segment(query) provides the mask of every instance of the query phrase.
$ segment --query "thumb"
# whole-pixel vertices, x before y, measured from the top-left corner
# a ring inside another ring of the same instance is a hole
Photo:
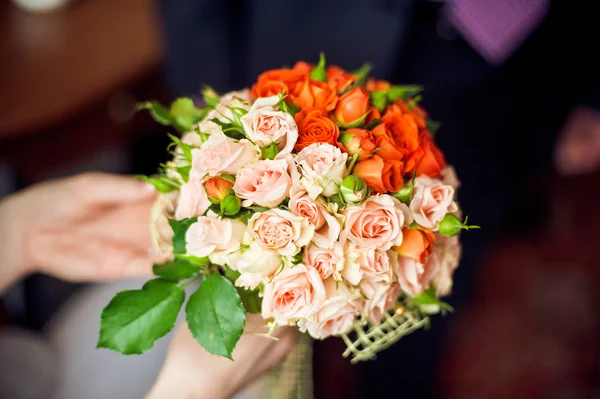
[[[66,184],[74,192],[77,197],[88,203],[93,204],[111,205],[117,203],[136,201],[143,199],[150,198],[156,194],[154,187],[131,176],[127,176],[95,172],[88,172],[67,179]]]

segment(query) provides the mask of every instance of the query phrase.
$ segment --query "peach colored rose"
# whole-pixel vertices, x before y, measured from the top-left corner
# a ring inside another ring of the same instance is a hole
[[[412,218],[407,207],[395,198],[388,195],[376,195],[369,198],[359,205],[349,205],[342,213],[346,218],[344,228],[340,235],[340,241],[343,245],[348,240],[360,247],[387,250],[402,243],[402,226],[412,223]]]
[[[400,292],[400,288],[398,283],[387,283],[381,280],[369,279],[363,279],[360,284],[360,289],[367,299],[365,300],[364,307],[364,314],[373,324],[380,324],[384,316],[397,302]]]
[[[263,98],[258,98],[254,103],[247,114],[241,117],[241,122],[248,138],[254,143],[262,147],[266,147],[275,141],[279,150],[276,158],[280,158],[291,153],[298,138],[298,130],[294,118],[288,113],[279,111],[276,107],[280,99],[279,95]]]
[[[451,291],[453,283],[452,277],[455,270],[458,267],[461,255],[461,247],[458,236],[446,237],[439,235],[437,236],[433,252],[439,262],[439,267],[437,272],[434,276],[432,281],[436,289],[436,293],[438,297],[442,297],[448,295]]]
[[[340,149],[332,145],[326,143],[320,144],[315,143],[303,149],[296,157],[296,163],[301,167],[302,177],[299,181],[305,188],[311,198],[315,198],[319,195],[329,197],[339,192],[339,187],[343,180],[346,174],[346,169],[347,153],[342,153]]]
[[[326,74],[328,82],[331,86],[335,88],[338,94],[345,90],[355,82],[356,78],[351,74],[345,71],[341,68],[333,65],[326,68]]]
[[[432,177],[439,176],[442,170],[446,165],[446,162],[443,154],[436,145],[430,133],[423,131],[420,135],[420,146],[423,152],[422,156],[417,162],[416,167],[417,175],[426,175]]]
[[[454,189],[450,186],[442,184],[439,180],[435,180],[425,176],[421,176],[416,178],[413,197],[410,203],[410,210],[412,211],[415,222],[424,227],[433,231],[437,231],[440,221],[444,218],[446,214],[455,210],[456,205],[453,201],[454,193]]]
[[[310,317],[316,313],[324,304],[326,297],[325,287],[318,271],[313,267],[302,264],[298,264],[292,267],[286,268],[275,276],[271,282],[265,285],[263,296],[262,309],[261,315],[266,319],[273,317],[275,321],[280,324],[287,324],[291,321]]]
[[[253,204],[265,207],[272,208],[277,206],[287,197],[293,182],[289,169],[289,163],[284,159],[276,160],[263,160],[243,167],[238,173],[233,189],[235,193],[242,201],[242,206],[249,206]]]
[[[268,283],[282,267],[282,258],[277,252],[265,249],[256,241],[251,243],[240,251],[236,251],[229,256],[225,263],[229,265],[234,270],[240,271],[240,276],[236,281],[236,285],[249,289],[253,289],[261,283]]]
[[[175,219],[179,220],[195,216],[199,216],[203,215],[210,205],[211,205],[204,187],[201,181],[197,180],[192,180],[180,186],[180,192],[175,214]]]
[[[328,208],[326,203],[320,199],[315,200],[311,199],[303,188],[293,194],[290,192],[291,197],[289,203],[290,210],[293,214],[307,218],[310,223],[315,226],[315,233],[313,237],[313,242],[319,246],[325,248],[331,248],[338,239],[341,229],[341,225],[335,216]]]
[[[204,184],[207,195],[215,200],[220,201],[226,196],[229,195],[229,190],[233,189],[233,182],[224,178],[218,176],[214,176],[207,179]]]
[[[235,174],[242,167],[256,160],[260,157],[260,150],[255,146],[246,140],[236,141],[226,136],[220,131],[215,131],[210,136],[206,142],[204,142],[200,148],[192,150],[192,168],[190,172],[190,179],[193,180],[201,179],[206,175],[214,176],[222,172],[230,174]]]
[[[456,190],[460,187],[460,180],[459,180],[455,170],[452,166],[448,165],[441,171],[441,180],[444,185],[448,185],[452,187]]]
[[[355,87],[355,88],[341,96],[338,101],[334,113],[335,118],[337,122],[343,125],[347,125],[357,121],[366,115],[370,108],[369,103],[369,95],[360,87]]]
[[[399,257],[396,272],[399,284],[403,292],[412,297],[416,296],[428,288],[434,275],[439,271],[439,261],[436,255],[432,253],[427,259],[425,265],[413,259],[404,257]]]
[[[425,231],[418,229],[405,228],[403,231],[403,241],[401,245],[393,248],[392,249],[401,256],[410,258],[418,261],[421,263],[425,263],[426,259],[432,251],[435,238],[433,233],[429,231]]]
[[[352,243],[347,243],[347,250],[359,255],[350,256],[343,269],[342,274],[345,280],[354,285],[358,285],[363,278],[388,282],[392,281],[393,272],[387,251],[378,249],[355,247]]]
[[[371,131],[362,129],[353,128],[347,130],[341,135],[340,140],[346,151],[351,155],[358,155],[360,159],[367,159],[372,155],[376,147],[375,143],[375,139]]]
[[[307,218],[301,216],[297,216],[287,211],[275,208],[265,212],[258,212],[253,215],[248,222],[248,231],[251,237],[259,243],[263,248],[277,252],[282,255],[287,256],[293,256],[299,253],[301,249],[309,243],[313,237],[314,231],[314,225],[310,224]]]
[[[229,253],[239,249],[246,227],[243,223],[237,220],[227,219],[221,219],[214,214],[209,213],[209,215],[199,217],[197,222],[192,224],[188,229],[185,236],[187,253],[194,256],[201,257],[209,256],[216,252],[224,252]]]
[[[404,172],[403,163],[399,161],[385,161],[376,154],[368,159],[364,159],[357,162],[353,170],[353,174],[363,179],[369,188],[374,192],[381,194],[391,192],[398,192],[404,183],[403,176]]]
[[[332,145],[337,145],[337,141],[339,134],[339,128],[327,115],[327,113],[317,108],[306,108],[294,116],[295,120],[298,126],[298,138],[294,148],[296,151],[300,151],[310,145],[316,143],[328,143]]]
[[[344,253],[343,248],[339,242],[334,242],[332,248],[322,248],[312,243],[307,246],[304,250],[303,257],[303,263],[313,267],[318,270],[322,278],[326,279],[332,276],[335,280],[340,280],[340,270],[342,270],[344,266]]]
[[[324,281],[326,297],[325,303],[313,317],[301,320],[299,324],[301,332],[308,331],[311,336],[316,339],[324,339],[333,335],[339,335],[348,331],[352,325],[357,315],[360,311],[359,293],[356,293],[343,283],[338,282],[331,278]]]
[[[196,132],[187,132],[182,136],[181,140],[183,143],[188,145],[194,148],[198,148],[201,146],[202,142],[200,135]],[[178,147],[177,151],[179,152],[177,153],[182,153],[181,148]]]

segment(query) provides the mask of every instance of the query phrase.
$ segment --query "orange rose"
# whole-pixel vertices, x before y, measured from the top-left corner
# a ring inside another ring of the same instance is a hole
[[[417,175],[425,175],[433,177],[439,176],[442,169],[447,165],[443,154],[435,144],[431,135],[428,131],[421,131],[421,148],[424,154],[416,167]]]
[[[291,102],[298,106],[301,110],[307,108],[317,108],[322,110],[328,112],[334,109],[338,100],[337,94],[334,88],[327,83],[318,81],[310,78],[306,75],[305,79],[299,81],[289,86],[290,91],[289,96]]]
[[[367,81],[365,88],[366,88],[366,91],[370,93],[376,91],[381,91],[389,89],[391,86],[388,82],[381,80],[376,80],[370,77]]]
[[[369,110],[369,95],[360,87],[356,87],[342,96],[341,96],[335,109],[335,117],[338,122],[344,125],[347,125],[360,120]]]
[[[384,161],[381,157],[374,155],[368,159],[362,160],[356,163],[353,170],[353,174],[363,179],[371,190],[378,193],[396,192],[403,186],[403,164],[399,161]]]
[[[255,98],[272,96],[281,94],[282,92],[289,93],[299,84],[307,80],[308,78],[308,73],[302,70],[276,69],[262,73],[255,84],[252,88],[252,94]]]
[[[426,125],[427,112],[421,107],[412,100],[409,100],[409,104],[404,102],[400,100],[396,100],[394,104],[387,107],[386,113],[392,113],[399,112],[404,114],[408,114],[412,115],[419,129],[425,129]],[[410,103],[411,105],[409,108]]]
[[[333,145],[337,145],[337,141],[339,134],[339,128],[320,108],[306,108],[295,115],[295,120],[298,127],[298,138],[294,147],[295,151],[300,151],[304,148],[314,143],[328,143]]]
[[[407,173],[415,167],[417,160],[412,159],[411,155],[419,149],[419,140],[418,129],[413,117],[408,114],[402,114],[398,112],[386,113],[382,118],[383,123],[379,125],[372,130],[376,138],[377,147],[381,149],[376,154],[387,161],[402,161]],[[407,160],[412,161],[407,164]]]
[[[220,201],[229,194],[229,190],[233,188],[234,183],[219,176],[215,176],[210,178],[205,182],[204,187],[208,196],[216,201]]]
[[[327,79],[329,84],[336,88],[337,93],[341,93],[355,82],[354,76],[337,66],[328,66],[326,69],[326,73]]]
[[[362,129],[354,128],[346,130],[341,136],[340,141],[341,143],[350,155],[359,155],[362,160],[371,156],[376,147],[374,138],[372,132]]]
[[[374,120],[377,119],[381,119],[381,115],[379,110],[377,108],[373,107],[371,107],[370,111],[365,121],[365,124],[369,124],[370,123]]]
[[[404,228],[402,231],[403,236],[402,245],[391,248],[401,256],[413,259],[422,264],[425,264],[426,259],[431,253],[433,249],[433,244],[435,240],[435,236],[432,232],[415,229]]]
[[[303,61],[298,61],[294,66],[292,69],[293,70],[302,72],[308,75],[313,70],[313,66]]]

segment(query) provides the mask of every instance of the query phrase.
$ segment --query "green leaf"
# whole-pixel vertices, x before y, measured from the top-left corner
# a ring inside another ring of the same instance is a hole
[[[241,125],[237,125],[232,123],[224,122],[216,118],[210,120],[215,123],[221,127],[223,133],[227,136],[234,139],[238,140],[246,138],[244,129]]]
[[[416,179],[416,170],[413,174],[412,180],[410,184],[401,188],[399,192],[392,194],[393,196],[401,202],[408,205],[410,202],[414,190]]]
[[[177,136],[170,134],[168,134],[169,137],[182,151],[186,160],[191,163],[192,157],[192,153],[191,155],[192,148],[191,146],[182,142]]]
[[[390,88],[389,90],[388,97],[391,102],[399,99],[405,101],[423,91],[423,87],[418,85],[398,85]]]
[[[310,74],[310,78],[320,81],[325,82],[327,81],[326,70],[325,71],[326,64],[325,55],[321,51],[319,62],[311,72]]]
[[[447,311],[451,311],[454,309],[450,305],[442,301],[436,297],[434,288],[429,288],[417,296],[409,298],[410,301],[418,305],[437,305],[442,309]]]
[[[376,118],[363,127],[363,129],[367,130],[371,130],[373,129],[382,123],[384,122],[380,119]]]
[[[280,105],[280,111],[288,113],[294,116],[299,112],[299,108],[294,104],[283,100],[279,103]]]
[[[200,109],[196,107],[192,99],[187,97],[177,98],[171,105],[170,110],[172,123],[175,128],[180,131],[183,132],[191,131],[194,125],[202,120],[208,113],[209,109]]]
[[[185,236],[188,229],[193,223],[197,222],[198,217],[193,217],[180,220],[169,219],[169,223],[174,233],[172,240],[173,245],[174,249],[173,252],[177,254],[182,254],[186,252],[186,245]]]
[[[185,166],[181,166],[176,168],[176,170],[179,174],[184,182],[188,182],[189,180],[189,174],[191,170],[191,165],[187,165]]]
[[[155,264],[153,267],[153,273],[158,276],[170,281],[180,281],[194,277],[199,274],[202,269],[202,265],[183,258],[175,258],[174,260],[165,262],[161,264]],[[208,258],[204,258],[206,259],[205,265],[209,263]]]
[[[261,149],[263,159],[272,160],[273,160],[279,152],[279,150],[276,141]]]
[[[156,190],[162,193],[167,193],[179,189],[179,184],[163,176],[157,177],[150,177],[142,175],[136,175],[136,177],[151,185],[155,187]]]
[[[427,129],[432,133],[435,134],[441,128],[442,124],[441,122],[436,121],[429,119],[427,119],[426,124]]]
[[[386,107],[388,103],[388,90],[382,90],[380,91],[375,91],[370,94],[370,96],[373,106],[379,110],[381,112],[383,112]]]
[[[226,278],[219,274],[209,274],[199,288],[190,298],[186,307],[186,314],[188,325],[193,336],[209,353],[231,359],[232,353],[244,329],[246,316],[240,296],[232,283]]]
[[[356,77],[358,82],[357,83],[362,86],[368,77],[370,72],[371,72],[372,66],[370,63],[365,63],[357,70],[352,73]]]
[[[97,347],[110,349],[126,354],[141,354],[151,349],[155,341],[168,333],[174,326],[178,314],[185,298],[185,291],[179,284],[160,279],[156,279],[147,282],[141,290],[130,290],[121,292],[116,295],[102,312],[101,318],[100,335]]]
[[[148,102],[141,103],[137,105],[137,109],[140,110],[144,109],[148,110],[155,121],[163,125],[168,126],[172,124],[171,114],[169,110],[164,106],[157,101],[146,101]]]
[[[220,98],[216,92],[209,86],[204,86],[204,87],[201,92],[203,96],[204,102],[211,107],[215,107],[219,104],[220,100]]]
[[[250,206],[246,209],[249,209],[253,211],[254,212],[264,212],[270,210],[270,208],[258,206],[256,206],[252,205],[254,206]]]
[[[261,308],[262,300],[260,297],[260,292],[258,288],[251,290],[247,290],[242,287],[237,287],[236,285],[236,289],[241,298],[245,311],[249,313],[257,314],[261,314]],[[239,278],[240,274],[239,272],[232,269],[225,265],[225,277],[235,285],[235,281]]]

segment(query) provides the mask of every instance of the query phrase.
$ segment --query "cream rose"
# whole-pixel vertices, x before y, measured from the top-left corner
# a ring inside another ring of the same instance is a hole
[[[360,298],[360,294],[351,290],[346,284],[338,282],[331,278],[324,281],[326,297],[325,303],[315,315],[309,319],[304,319],[299,322],[301,332],[308,331],[311,336],[316,339],[323,339],[329,336],[342,334],[346,332],[351,328],[356,316],[360,311],[360,302],[356,299]]]
[[[410,203],[410,210],[412,211],[415,222],[421,226],[432,230],[437,231],[440,221],[444,218],[447,213],[456,211],[457,205],[453,202],[454,192],[454,188],[448,185],[442,184],[441,181],[425,176],[421,176],[416,178],[413,197]]]
[[[231,108],[237,108],[245,110],[250,110],[251,94],[248,88],[240,91],[235,91],[224,94],[220,99],[219,104],[212,110],[206,116],[198,125],[201,132],[211,134],[216,129],[220,129],[218,125],[211,120],[215,118],[225,123],[239,122],[240,116],[235,114]]]
[[[377,195],[369,198],[359,205],[349,205],[342,213],[346,218],[344,228],[340,235],[340,241],[344,244],[348,240],[360,247],[387,250],[402,243],[402,227],[411,223],[412,218],[407,207],[395,198],[388,195]]]
[[[188,229],[185,236],[187,253],[194,256],[201,257],[205,257],[215,253],[223,252],[227,253],[235,251],[239,249],[243,238],[246,226],[240,221],[229,219],[222,219],[211,213],[206,216],[199,217],[197,222],[192,224]]]
[[[275,208],[268,211],[254,214],[248,222],[247,229],[252,239],[257,241],[263,248],[274,251],[285,256],[293,256],[299,253],[301,249],[311,241],[314,233],[314,226],[309,223],[307,218],[295,215],[287,211]]]
[[[241,169],[238,173],[233,189],[236,195],[243,200],[243,206],[249,206],[253,204],[269,208],[273,208],[279,205],[288,195],[293,182],[289,169],[289,163],[283,159],[277,160],[264,160],[247,166]]]
[[[197,180],[201,179],[207,174],[213,176],[223,172],[230,174],[235,174],[242,167],[256,160],[260,157],[260,150],[247,140],[243,140],[237,141],[226,136],[223,132],[219,130],[210,135],[207,141],[203,143],[199,149],[192,149],[192,167],[190,173],[190,180]]]
[[[310,197],[314,199],[319,195],[327,197],[333,196],[339,192],[339,188],[347,172],[346,167],[348,153],[342,153],[340,149],[328,143],[314,143],[303,149],[299,152],[296,158],[297,163],[301,168],[302,177],[300,182],[306,189]]]
[[[344,254],[343,247],[337,241],[332,248],[322,248],[312,243],[307,246],[304,250],[303,257],[303,263],[311,266],[318,270],[322,278],[326,279],[332,276],[336,280],[341,280],[340,272],[344,267]]]
[[[296,215],[306,217],[310,223],[315,226],[315,233],[313,237],[313,242],[319,246],[325,248],[333,248],[334,243],[338,240],[341,230],[341,226],[338,220],[329,210],[326,204],[319,200],[313,200],[306,194],[304,190],[300,190],[293,194],[289,202],[289,207],[291,212]]]
[[[281,158],[291,153],[298,138],[298,129],[294,119],[289,113],[282,112],[275,108],[281,98],[278,96],[270,96],[272,97],[259,98],[255,101],[247,114],[240,118],[247,136],[250,140],[261,147],[265,147],[274,142],[277,143],[279,152],[275,158]]]
[[[236,281],[236,285],[249,289],[253,289],[262,282],[266,283],[272,279],[276,273],[283,265],[281,256],[276,252],[262,248],[258,242],[252,242],[248,247],[240,251],[237,251],[229,256],[226,263],[234,270],[237,270],[241,275]]]
[[[413,259],[404,257],[399,257],[396,272],[399,284],[403,292],[412,297],[417,296],[430,286],[431,281],[433,277],[439,270],[439,259],[433,252],[427,259],[424,265]]]
[[[364,315],[375,324],[380,324],[386,312],[388,312],[397,302],[400,292],[400,286],[396,283],[387,283],[380,280],[368,279],[363,279],[360,285],[360,289],[367,299],[366,300],[364,306]]]
[[[438,297],[442,297],[448,295],[451,291],[453,283],[453,274],[456,268],[458,267],[461,255],[461,247],[458,236],[449,237],[445,237],[441,235],[437,235],[432,255],[435,255],[439,263],[439,267],[437,272],[433,277],[432,281],[436,289],[436,293]]]
[[[195,216],[199,216],[203,215],[210,205],[211,205],[202,182],[198,180],[192,180],[180,186],[180,192],[175,214],[175,219],[179,220]]]
[[[358,285],[363,278],[368,278],[374,280],[380,280],[388,283],[392,280],[393,272],[390,260],[390,256],[397,256],[391,251],[387,251],[379,249],[365,248],[358,247],[349,241],[346,246],[346,252],[348,253],[347,260],[343,269],[342,274],[345,280],[354,285]]]
[[[276,275],[270,283],[265,285],[262,306],[262,315],[265,319],[273,317],[276,322],[280,324],[287,324],[291,321],[310,317],[318,311],[324,303],[326,298],[325,288],[319,273],[315,268],[303,264],[299,264],[289,268],[286,268],[280,273]]]

